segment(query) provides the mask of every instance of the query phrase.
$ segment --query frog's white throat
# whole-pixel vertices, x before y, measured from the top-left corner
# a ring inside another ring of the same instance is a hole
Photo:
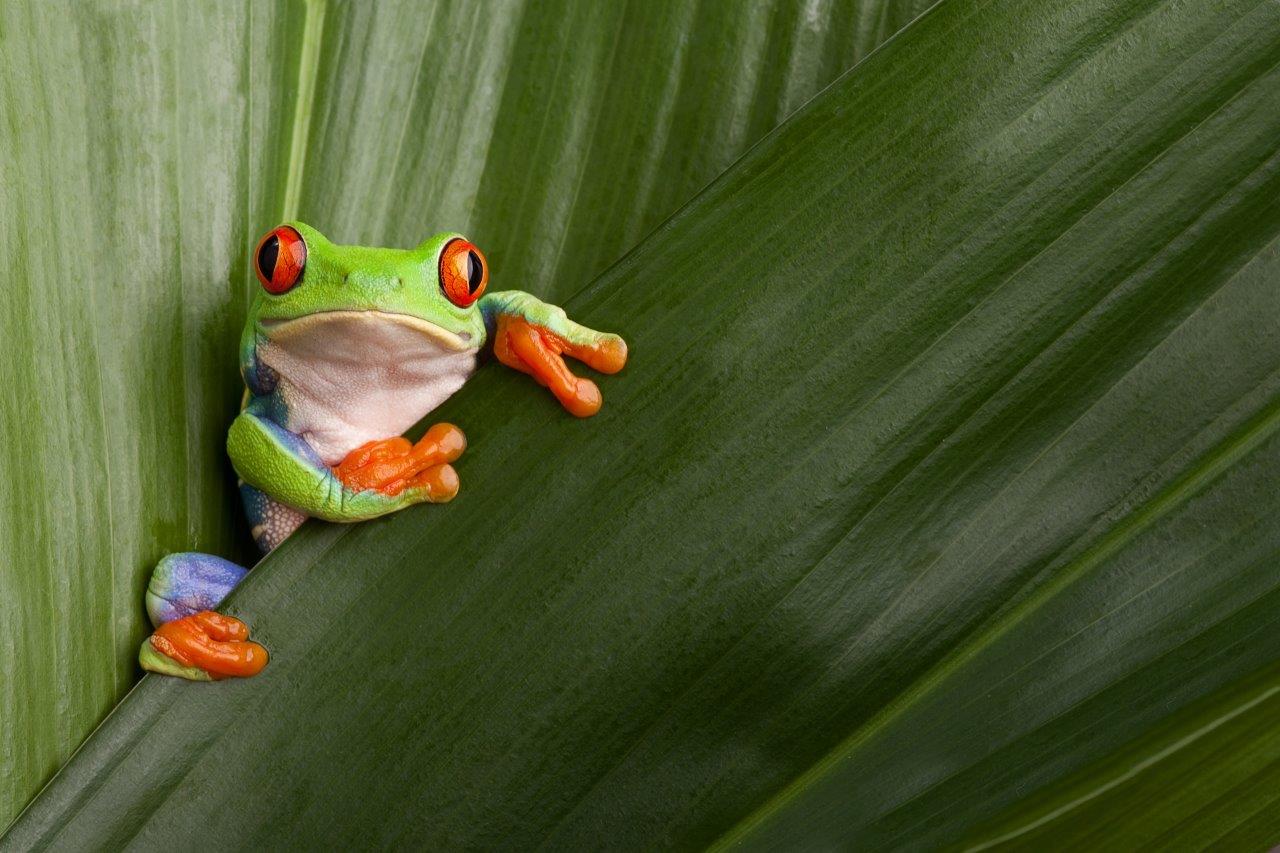
[[[259,345],[258,358],[278,376],[277,388],[286,407],[286,428],[304,437],[328,465],[337,464],[353,449],[368,441],[398,436],[460,388],[475,369],[479,343],[413,316],[373,311],[331,311],[263,325],[267,341]]]

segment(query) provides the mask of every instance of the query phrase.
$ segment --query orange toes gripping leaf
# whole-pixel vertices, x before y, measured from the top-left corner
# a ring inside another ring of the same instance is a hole
[[[200,669],[215,679],[229,677],[247,677],[255,675],[266,666],[269,656],[265,648],[258,644],[247,640],[249,634],[247,626],[240,620],[211,611],[202,611],[161,625],[150,638],[150,643],[155,650],[184,666]]]
[[[466,437],[458,427],[447,423],[432,425],[416,444],[401,437],[371,441],[352,451],[334,469],[335,476],[349,489],[356,492],[374,490],[388,496],[396,496],[409,487],[426,487],[433,500],[438,502],[451,498],[458,490],[458,476],[449,463],[458,459],[466,448]]]
[[[408,485],[415,488],[425,488],[432,501],[438,503],[450,500],[458,493],[460,482],[457,472],[450,464],[444,463],[427,468],[417,474],[410,480]]]
[[[606,374],[614,374],[620,371],[626,364],[628,353],[628,349],[624,340],[616,335],[609,335],[595,345],[574,348],[569,352],[574,357],[587,364],[593,369]]]
[[[573,375],[561,355],[566,354],[603,373],[610,374],[620,371],[626,363],[627,349],[625,342],[616,335],[605,335],[599,342],[588,345],[576,345],[520,317],[502,316],[498,319],[497,334],[494,343],[494,354],[503,364],[529,374],[549,389],[565,409],[577,417],[588,417],[597,413],[603,403],[600,391],[593,381]]]
[[[461,429],[449,423],[440,423],[432,426],[414,446],[413,451],[418,457],[431,464],[456,461],[466,449],[467,444],[465,436]]]

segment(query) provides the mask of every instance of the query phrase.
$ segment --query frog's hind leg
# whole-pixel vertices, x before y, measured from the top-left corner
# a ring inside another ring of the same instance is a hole
[[[248,628],[237,619],[213,612],[249,570],[222,558],[198,553],[179,553],[163,558],[154,571],[146,593],[146,610],[157,630],[143,644],[139,654],[140,664],[147,670],[195,680],[254,675],[268,662],[266,649],[248,640]],[[241,482],[241,493],[255,541],[264,553],[273,549],[300,525],[307,515],[270,499],[261,491]]]
[[[241,480],[239,484],[242,499],[255,543],[264,554],[270,552],[297,529],[308,518],[306,514],[272,499],[263,492]]]
[[[205,554],[189,552],[172,554],[162,559],[153,572],[145,595],[147,613],[156,628],[168,622],[203,611],[215,609],[230,592],[247,574],[248,570],[225,559]]]
[[[246,569],[221,558],[197,553],[180,553],[163,558],[154,571],[146,593],[146,604],[149,616],[158,630],[141,645],[139,660],[144,669],[194,680],[209,680],[231,676],[255,675],[267,662],[267,652],[261,645],[247,641],[248,628],[239,620],[212,611],[247,574]]]

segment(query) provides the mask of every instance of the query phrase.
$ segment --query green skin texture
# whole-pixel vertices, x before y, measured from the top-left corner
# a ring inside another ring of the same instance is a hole
[[[297,221],[285,223],[298,231],[308,246],[302,283],[283,294],[273,295],[259,288],[251,306],[241,342],[241,369],[253,393],[257,345],[272,334],[264,322],[294,319],[321,312],[344,311],[373,311],[406,315],[429,322],[456,334],[469,335],[472,346],[483,349],[498,315],[519,316],[575,344],[589,345],[614,336],[594,331],[569,320],[563,310],[519,291],[485,293],[475,304],[464,308],[451,303],[438,285],[439,256],[448,242],[462,235],[451,233],[437,234],[412,250],[337,246],[309,225]],[[227,449],[239,477],[273,499],[312,516],[339,522],[370,519],[426,500],[426,489],[409,488],[392,497],[376,491],[354,492],[344,486],[325,465],[292,447],[284,424],[250,404],[236,419],[229,430]]]
[[[210,682],[214,680],[210,674],[196,667],[185,666],[155,650],[149,640],[144,640],[140,648],[138,659],[144,670],[177,677],[192,681],[199,681]]]

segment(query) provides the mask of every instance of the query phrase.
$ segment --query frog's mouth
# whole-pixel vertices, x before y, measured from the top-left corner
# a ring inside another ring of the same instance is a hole
[[[390,324],[418,332],[447,351],[464,352],[475,348],[471,334],[467,332],[456,333],[421,318],[407,314],[374,310],[335,310],[313,313],[295,318],[263,319],[260,324],[270,340],[277,341],[299,338],[341,329],[343,334],[349,334],[353,328],[372,328],[385,324]]]

